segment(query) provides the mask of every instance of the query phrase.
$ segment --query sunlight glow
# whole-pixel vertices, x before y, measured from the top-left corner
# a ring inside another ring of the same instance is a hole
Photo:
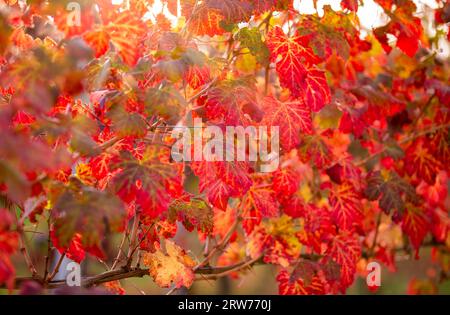
[[[388,16],[384,13],[382,8],[372,0],[364,0],[362,5],[359,5],[357,13],[361,26],[360,33],[363,39],[370,33],[372,29],[385,25],[389,20]],[[294,0],[294,8],[301,14],[313,14],[317,12],[321,17],[324,13],[323,6],[329,4],[334,11],[341,11],[341,0],[316,0],[316,9],[314,5],[315,0]],[[178,0],[178,9],[177,16],[171,14],[162,0],[154,0],[152,6],[148,6],[148,12],[144,15],[144,19],[156,22],[156,16],[163,13],[167,19],[171,22],[173,26],[177,25],[181,16],[181,2],[185,0]],[[417,11],[416,15],[420,17],[426,17],[432,19],[435,17],[427,17],[427,8],[431,8],[435,9],[439,6],[436,0],[413,0],[417,7]],[[441,42],[438,54],[444,57],[450,55],[450,47],[446,42]],[[111,0],[113,4],[120,5],[124,3],[124,0]],[[436,31],[430,26],[426,30],[429,34]],[[249,25],[247,23],[240,23],[240,27]]]

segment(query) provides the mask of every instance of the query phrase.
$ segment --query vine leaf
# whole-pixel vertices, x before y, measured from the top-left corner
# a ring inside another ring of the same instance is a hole
[[[244,215],[252,213],[253,211],[257,213],[256,216],[267,217],[276,217],[279,213],[279,209],[278,204],[276,200],[274,191],[269,187],[258,187],[257,185],[253,185],[247,192],[243,197],[241,203]]]
[[[160,149],[155,146],[153,147],[147,147],[141,159],[137,159],[128,152],[123,151],[121,155],[121,160],[112,165],[112,170],[116,172],[110,183],[110,187],[124,202],[128,203],[135,201],[140,207],[144,216],[150,218],[155,218],[164,212],[168,210],[171,198],[175,196],[182,190],[177,166],[171,164],[164,160],[164,156],[170,153],[165,149]],[[170,189],[172,185],[174,189]]]
[[[405,201],[412,201],[416,200],[416,194],[414,188],[396,173],[392,172],[383,175],[380,171],[378,171],[368,174],[368,184],[365,190],[365,194],[370,201],[379,200],[379,207],[388,215],[392,210],[396,210],[401,215],[405,208]]]
[[[315,273],[314,268],[306,267],[301,262],[298,267],[291,273],[285,269],[281,270],[276,279],[279,283],[279,294],[286,295],[302,295],[321,294],[325,294],[325,288],[321,280]]]
[[[143,137],[147,132],[147,125],[145,120],[139,113],[133,112],[127,112],[121,105],[117,104],[118,105],[113,106],[108,113],[108,117],[112,120],[112,127],[119,137],[133,136],[134,137]]]
[[[108,33],[107,30],[106,30],[102,28],[98,28],[88,32],[83,35],[83,39],[91,46],[94,51],[95,57],[98,58],[102,56],[108,51],[110,38]]]
[[[213,231],[214,223],[214,216],[213,209],[204,200],[196,198],[192,198],[189,196],[185,196],[187,197],[181,199],[175,200],[170,204],[169,209],[169,221],[173,222],[177,220],[180,220],[188,231],[192,231],[196,226],[199,231],[209,234]]]
[[[308,47],[309,37],[305,36],[296,35],[289,37],[284,33],[281,27],[276,26],[269,32],[266,42],[270,52],[270,57],[271,61],[276,63],[276,69],[279,76],[281,86],[289,89],[293,97],[302,97],[311,110],[316,112],[320,110],[325,104],[330,102],[330,92],[326,80],[324,72],[317,69],[316,65],[321,62],[320,58],[313,53],[312,49]]]
[[[193,162],[191,165],[193,171],[199,178],[199,188],[201,192],[206,192],[209,201],[216,207],[225,211],[230,197],[241,197],[249,190],[252,185],[252,181],[249,175],[250,168],[247,162],[241,162],[237,161],[233,162],[214,162],[202,161],[200,162]]]
[[[100,57],[108,51],[110,42],[114,45],[125,64],[132,66],[136,64],[140,56],[139,43],[140,38],[144,33],[143,31],[145,27],[142,21],[130,11],[123,11],[110,20],[107,24],[97,25],[95,29],[84,34],[83,37],[86,42],[94,49],[96,58]]]
[[[327,257],[323,260],[326,262],[330,256],[332,260],[340,266],[340,288],[343,293],[346,289],[353,283],[354,277],[356,270],[356,265],[361,255],[361,246],[357,238],[353,235],[347,232],[343,232],[333,238],[332,239],[326,252]]]
[[[390,14],[393,18],[387,25],[374,29],[374,35],[381,44],[384,50],[388,53],[393,49],[391,47],[388,43],[388,39],[387,34],[393,34],[397,39],[397,47],[410,57],[413,57],[417,51],[423,34],[423,29],[420,18],[413,16],[413,14],[416,10],[415,4],[411,1],[407,1],[397,8]],[[391,7],[387,5],[386,9],[390,11]],[[393,4],[387,1],[386,4],[389,4]]]
[[[416,251],[416,259],[420,258],[418,255],[420,246],[423,240],[428,232],[430,227],[430,223],[423,210],[412,204],[408,203],[405,208],[402,219],[401,227],[405,234],[408,235],[411,242]]]
[[[324,71],[319,70],[314,67],[309,68],[306,76],[304,80],[301,84],[303,90],[305,94],[304,98],[306,103],[312,111],[317,112],[323,108],[325,104],[329,103],[331,99],[331,94],[326,79]]]
[[[219,120],[224,122],[228,126],[237,126],[242,125],[246,126],[252,123],[252,120],[257,121],[261,120],[261,111],[257,102],[253,80],[245,78],[246,79],[230,80],[225,80],[221,81],[208,91],[206,103],[205,102],[206,116],[211,120]]]
[[[52,199],[53,209],[51,213],[54,224],[54,232],[59,244],[63,247],[68,247],[70,243],[77,233],[81,235],[83,245],[89,247],[99,245],[105,234],[107,228],[114,231],[120,231],[123,226],[123,222],[125,215],[124,207],[120,199],[105,191],[96,190],[91,187],[82,185],[80,181],[75,178],[71,178],[71,183]]]
[[[340,185],[334,185],[333,189],[331,189],[329,198],[332,209],[332,216],[338,227],[344,230],[351,230],[356,227],[356,228],[361,226],[364,216],[362,211],[361,196],[357,192],[354,186],[349,182],[347,181]]]
[[[425,180],[429,184],[431,185],[435,183],[436,176],[439,170],[443,168],[441,161],[437,159],[434,153],[428,140],[429,139],[420,138],[415,141],[406,149],[405,154],[405,168],[409,176],[416,174],[418,178]]]
[[[14,285],[15,273],[15,269],[11,261],[10,256],[18,250],[19,246],[19,234],[16,232],[11,230],[13,223],[13,217],[11,213],[6,209],[0,208],[0,274],[0,284],[1,286],[4,282],[10,290]]]
[[[279,126],[280,139],[284,139],[281,144],[282,148],[288,151],[294,148],[300,144],[300,132],[307,134],[312,134],[313,132],[311,113],[309,109],[301,99],[294,100],[290,100],[286,102],[282,102],[268,95],[263,101],[263,107],[265,114],[262,123],[271,126]]]
[[[262,41],[261,34],[258,29],[254,28],[249,28],[245,27],[240,29],[236,37],[240,41],[242,46],[248,48],[251,54],[255,56],[258,62],[262,65],[267,65],[269,61],[269,57],[270,53],[268,48],[264,42]]]
[[[272,188],[280,199],[290,198],[297,190],[299,186],[300,182],[299,174],[291,167],[284,167],[276,170],[273,174]]]
[[[177,289],[183,286],[189,288],[193,283],[195,276],[192,268],[197,265],[195,262],[185,251],[172,241],[166,239],[165,246],[165,251],[159,249],[154,253],[146,253],[143,258],[143,264],[149,268],[149,272],[154,281],[161,287],[167,288],[174,284]]]

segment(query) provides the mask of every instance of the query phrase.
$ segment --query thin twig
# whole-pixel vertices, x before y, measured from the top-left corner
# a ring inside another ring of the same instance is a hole
[[[129,233],[129,231],[128,226],[122,238],[121,242],[119,246],[119,250],[117,255],[113,262],[113,266],[112,264],[111,270],[114,270],[116,267],[118,263],[123,252],[123,248],[126,240],[127,240]]]
[[[233,266],[229,266],[225,268],[222,272],[218,272],[218,268],[217,267],[215,271],[217,272],[209,275],[201,274],[198,278],[197,276],[196,280],[215,280],[219,278],[224,277],[228,275],[233,272],[236,272],[251,266],[257,263],[258,262],[262,262],[263,255],[262,257],[262,255],[255,258],[241,262]]]
[[[372,244],[370,248],[369,247],[368,256],[370,257],[372,256],[376,246],[377,242],[377,240],[379,232],[379,227],[381,223],[382,212],[381,209],[377,216],[376,226],[374,238]]]
[[[54,279],[55,275],[56,276],[59,271],[61,265],[66,255],[64,252],[62,255],[60,255],[59,259],[53,271],[48,278],[48,280],[49,282]]]
[[[235,231],[237,227],[239,222],[240,222],[239,217],[237,217],[235,222],[234,223],[230,228],[222,239],[208,254],[198,265],[194,267],[194,271],[208,264],[209,262],[218,250],[222,250],[229,240]]]
[[[135,250],[134,251],[135,239],[136,239],[139,226],[140,222],[140,214],[138,213],[137,212],[134,219],[133,226],[131,232],[131,236],[130,234],[131,240],[130,245],[127,257],[127,262],[126,266],[128,269],[131,265],[133,258],[133,257]]]
[[[45,258],[45,266],[44,277],[44,281],[46,281],[49,273],[49,268],[51,253],[52,247],[50,233],[51,228],[50,225],[51,214],[49,212],[49,215],[47,221],[48,234],[47,243],[47,254]]]

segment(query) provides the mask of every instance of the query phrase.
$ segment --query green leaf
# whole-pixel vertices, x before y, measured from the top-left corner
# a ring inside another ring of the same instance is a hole
[[[248,48],[251,54],[256,57],[257,61],[264,66],[268,64],[269,62],[270,53],[268,48],[262,40],[260,31],[256,28],[249,28],[245,27],[240,30],[237,34],[237,38],[241,43],[241,47]]]
[[[207,60],[207,57],[201,52],[196,49],[191,48],[187,48],[182,54],[180,59],[185,63],[190,66],[195,66],[193,65],[200,66],[200,67],[204,65]]]
[[[166,85],[160,88],[152,88],[148,89],[145,98],[145,110],[148,115],[157,115],[161,116],[169,122],[177,122],[182,114],[186,105],[186,102],[182,95],[171,85]]]
[[[182,79],[184,74],[188,69],[188,67],[196,65],[200,67],[204,65],[207,59],[205,55],[201,52],[196,49],[177,46],[169,53],[164,51],[158,51],[158,56],[167,57],[159,61],[153,67],[163,74],[170,82],[174,83],[178,82]],[[171,47],[166,48],[170,49]]]
[[[183,200],[176,200],[171,203],[169,207],[169,221],[174,222],[178,219],[182,221],[187,230],[192,230],[195,226],[200,231],[206,233],[210,233],[213,229],[213,224],[214,214],[212,209],[204,199],[193,198],[187,201]]]
[[[219,26],[227,32],[233,32],[237,27],[238,26],[234,23],[226,22],[225,20],[221,20],[219,23]]]
[[[112,108],[108,114],[109,118],[111,118],[113,125],[113,129],[117,134],[120,137],[128,136],[141,137],[145,136],[147,129],[147,125],[144,119],[140,114],[136,113],[130,113],[125,111],[121,105],[117,105]]]
[[[392,140],[386,143],[386,151],[387,155],[388,155],[395,159],[402,159],[405,155],[404,151],[402,149],[398,144],[398,143]]]
[[[98,145],[92,138],[92,137],[78,129],[74,129],[72,132],[72,137],[70,143],[71,149],[80,153],[80,155],[88,157],[98,155],[101,151]]]

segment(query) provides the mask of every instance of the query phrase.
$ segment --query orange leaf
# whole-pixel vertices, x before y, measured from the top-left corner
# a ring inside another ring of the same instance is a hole
[[[196,264],[192,258],[185,253],[185,251],[173,242],[168,239],[165,244],[166,252],[164,252],[160,249],[153,253],[146,253],[143,260],[144,264],[149,268],[149,272],[155,282],[161,287],[170,287],[173,283],[178,289],[182,286],[189,288],[192,284],[194,280],[194,275],[193,268]]]
[[[108,32],[103,28],[98,28],[98,29],[88,32],[84,34],[83,39],[93,48],[95,53],[95,57],[98,58],[105,54],[109,48],[109,42],[110,38]]]

